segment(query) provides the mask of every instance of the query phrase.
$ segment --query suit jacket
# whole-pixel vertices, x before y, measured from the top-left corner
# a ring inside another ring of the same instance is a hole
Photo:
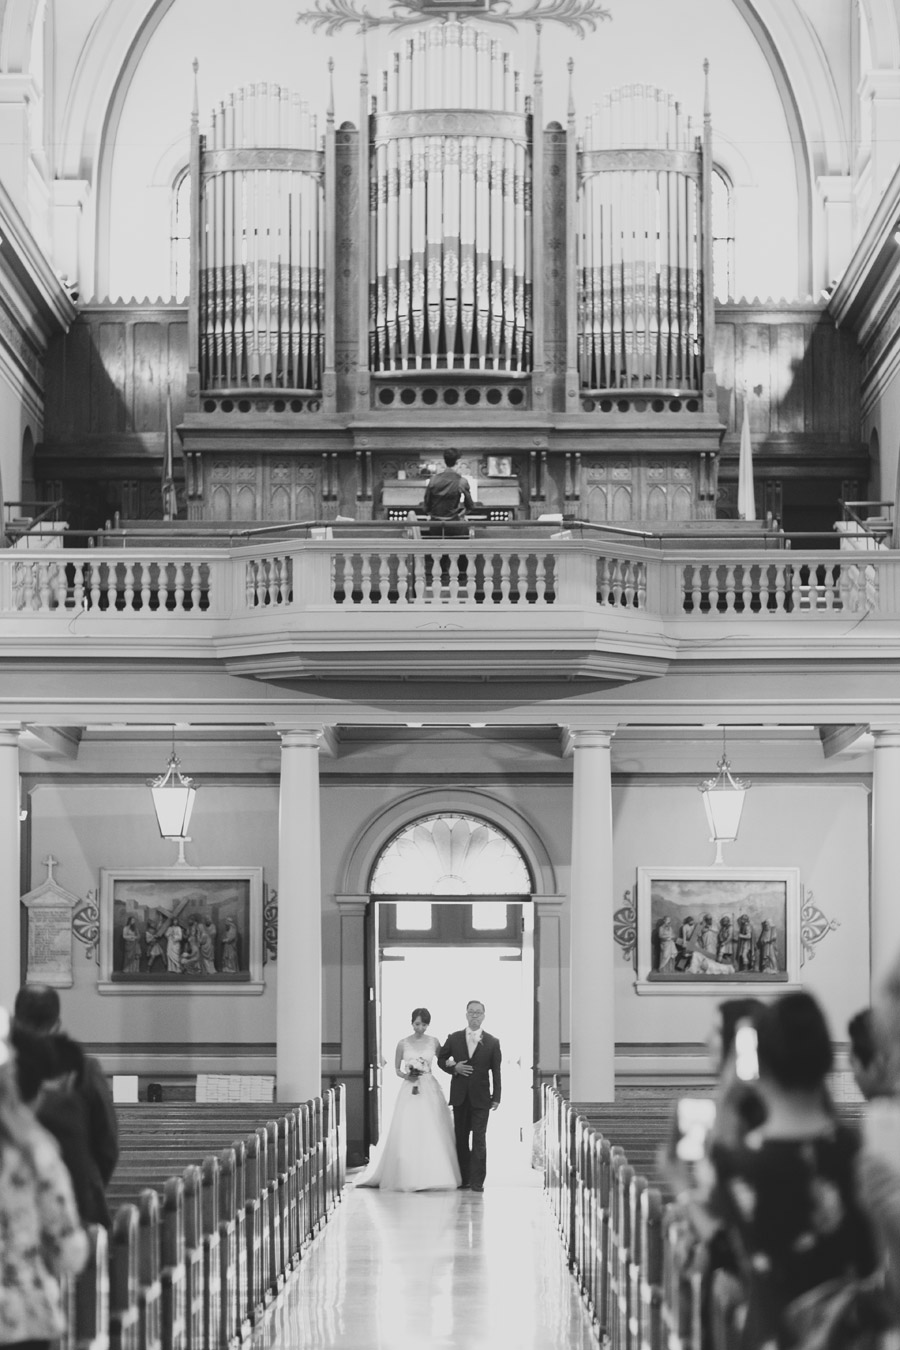
[[[470,1059],[465,1028],[450,1034],[438,1052],[437,1059],[439,1068],[452,1076],[450,1095],[450,1106],[462,1105],[468,1099],[472,1106],[478,1108],[488,1108],[495,1103],[499,1104],[501,1097],[501,1050],[499,1040],[483,1030],[481,1040]],[[447,1061],[451,1057],[456,1063],[471,1062],[473,1070],[471,1075],[456,1074],[452,1066],[448,1068]]]

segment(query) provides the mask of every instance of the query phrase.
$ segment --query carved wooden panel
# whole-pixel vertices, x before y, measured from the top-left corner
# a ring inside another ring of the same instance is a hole
[[[214,521],[267,521],[312,520],[322,518],[322,470],[320,464],[285,456],[251,458],[239,456],[218,455],[207,459],[204,465],[204,501],[196,518]]]
[[[625,459],[619,456],[608,460],[585,459],[581,473],[581,504],[576,513],[583,518],[598,523],[616,523],[637,522],[659,523],[692,519],[699,515],[696,502],[697,465],[691,457],[672,459],[666,457]]]

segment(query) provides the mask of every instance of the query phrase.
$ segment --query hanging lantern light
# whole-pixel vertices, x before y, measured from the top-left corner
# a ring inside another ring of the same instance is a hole
[[[737,778],[732,775],[726,751],[725,733],[723,728],[723,754],[717,766],[718,770],[716,777],[705,780],[698,786],[703,798],[710,830],[710,841],[716,844],[715,864],[723,864],[722,845],[727,842],[733,842],[738,835],[745,794],[751,785],[749,781]]]
[[[148,780],[160,833],[163,838],[179,841],[187,840],[189,824],[197,790],[192,779],[180,772],[180,762],[176,754],[173,728],[172,747],[166,772],[155,779]]]

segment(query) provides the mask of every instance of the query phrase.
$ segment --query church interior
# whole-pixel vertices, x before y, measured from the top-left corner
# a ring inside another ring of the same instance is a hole
[[[60,988],[67,1023],[111,1072],[174,1100],[210,1076],[264,1076],[279,1102],[301,1102],[343,1085],[348,1164],[362,1165],[391,1103],[390,1053],[414,1006],[430,1004],[438,1036],[462,1024],[467,999],[480,998],[505,1048],[509,1108],[496,1136],[526,1148],[548,1084],[575,1100],[633,1107],[704,1077],[706,1027],[723,990],[768,996],[804,987],[824,1000],[838,1057],[834,1094],[853,1099],[844,1028],[899,950],[900,800],[900,15],[893,0],[454,0],[256,0],[93,0],[0,0],[0,635],[0,864],[10,937],[0,953],[0,1004],[28,978]],[[460,537],[429,530],[423,493],[451,450],[475,500]],[[665,933],[705,917],[736,932],[718,977],[667,954]],[[190,822],[158,823],[149,788],[192,786]],[[703,811],[718,797],[738,812],[728,827]],[[754,937],[741,957],[739,923],[746,910]]]

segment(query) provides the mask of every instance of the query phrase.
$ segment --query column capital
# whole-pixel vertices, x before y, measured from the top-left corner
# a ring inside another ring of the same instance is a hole
[[[334,894],[333,900],[340,913],[352,917],[364,917],[369,903],[369,895],[350,895]]]
[[[281,741],[282,749],[305,748],[320,750],[332,755],[336,754],[337,744],[333,727],[322,724],[300,727],[288,726],[276,728]]]
[[[870,724],[870,729],[872,733],[874,742],[874,748],[876,752],[881,749],[894,748],[900,748],[900,724],[895,723],[881,726],[874,724]]]
[[[562,754],[564,758],[572,756],[576,749],[609,749],[616,731],[615,727],[602,727],[584,728],[562,727]]]
[[[15,747],[19,746],[22,727],[21,724],[0,724],[0,746]]]

